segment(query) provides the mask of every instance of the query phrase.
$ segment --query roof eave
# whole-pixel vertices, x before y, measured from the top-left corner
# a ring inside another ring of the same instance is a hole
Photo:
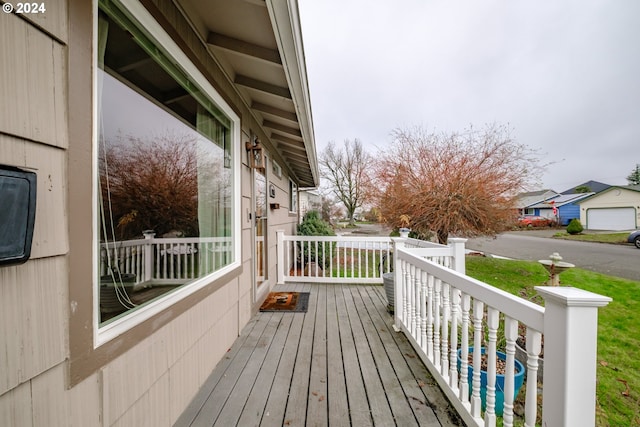
[[[271,20],[275,37],[280,53],[286,77],[298,118],[298,121],[310,167],[313,181],[302,183],[307,187],[317,187],[319,183],[319,175],[310,99],[301,29],[297,1],[293,0],[265,0]]]

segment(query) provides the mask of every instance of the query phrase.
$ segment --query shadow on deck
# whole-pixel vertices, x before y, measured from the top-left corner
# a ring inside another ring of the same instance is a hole
[[[301,426],[308,425],[453,426],[464,425],[403,334],[395,332],[392,327],[393,320],[386,310],[383,286],[306,284],[277,286],[276,291],[310,291],[311,295],[308,313],[258,313],[250,321],[225,357],[220,362],[174,426]]]

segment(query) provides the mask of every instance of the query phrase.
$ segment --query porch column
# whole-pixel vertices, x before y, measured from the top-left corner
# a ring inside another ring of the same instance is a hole
[[[153,276],[153,261],[154,251],[153,245],[155,238],[156,233],[152,230],[144,230],[143,235],[145,240],[144,249],[144,276],[142,282],[148,284],[152,280]]]
[[[403,322],[403,317],[404,297],[403,292],[404,276],[398,258],[398,249],[404,249],[405,247],[406,238],[396,237],[392,237],[393,247],[393,258],[394,280],[394,325],[397,330],[401,330],[401,326]]]
[[[277,249],[276,247],[277,255],[277,284],[284,284],[285,270],[284,264],[285,260],[284,241],[284,230],[276,230],[277,242]]]
[[[448,241],[449,246],[451,246],[453,254],[454,265],[452,266],[454,270],[462,274],[466,274],[465,246],[467,239],[465,238],[457,238],[449,238]]]
[[[610,302],[611,298],[571,287],[556,287],[536,286],[536,291],[545,299],[544,332],[545,348],[544,357],[545,361],[542,424],[550,426],[578,426],[587,427],[595,425],[595,401],[596,385],[598,308],[605,306]]]

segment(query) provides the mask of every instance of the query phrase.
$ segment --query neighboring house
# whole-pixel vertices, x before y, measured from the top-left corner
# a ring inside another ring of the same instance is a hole
[[[320,211],[322,202],[320,194],[315,190],[302,190],[299,192],[300,214],[300,218],[302,219],[306,213],[313,210]]]
[[[603,183],[596,181],[591,180],[566,190],[560,193],[566,195],[578,193],[577,189],[588,189],[587,192],[598,193],[603,191],[611,187],[611,185]]]
[[[580,207],[580,220],[585,229],[594,230],[629,230],[638,228],[640,221],[640,185],[633,186],[613,186],[601,192],[591,196],[583,200],[579,203]]]
[[[297,187],[317,187],[318,171],[297,2],[293,0],[99,0],[90,1],[58,0],[46,2],[46,12],[31,14],[0,13],[0,69],[0,166],[19,168],[37,173],[37,203],[31,259],[20,265],[0,265],[0,425],[96,426],[173,425],[276,282],[276,230],[293,233],[297,222]]]
[[[515,202],[515,207],[519,216],[538,215],[532,206],[537,205],[558,196],[558,193],[550,189],[541,190],[532,192],[522,193],[517,196]]]
[[[535,204],[528,207],[529,210],[533,209],[533,215],[536,215],[557,220],[560,225],[567,225],[574,218],[580,219],[580,213],[579,202],[596,193],[581,193],[577,194],[561,194],[549,199],[544,202]],[[556,214],[553,210],[554,206],[556,209]]]

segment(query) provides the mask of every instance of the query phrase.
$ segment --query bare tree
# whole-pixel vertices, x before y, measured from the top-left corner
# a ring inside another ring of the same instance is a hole
[[[142,230],[152,229],[160,235],[173,230],[178,230],[189,236],[198,235],[198,178],[195,139],[168,135],[150,141],[128,138],[120,143],[107,146],[99,165],[102,196],[105,212],[105,220],[108,224],[107,230],[115,229],[120,238],[133,238],[140,235]]]
[[[367,168],[371,163],[371,156],[363,148],[361,141],[357,139],[351,141],[347,139],[340,149],[331,141],[321,154],[319,161],[322,177],[327,180],[333,194],[345,206],[350,225],[355,225],[354,214],[357,208],[362,206],[365,199],[365,186],[369,178],[366,172]]]
[[[385,220],[393,226],[408,226],[421,237],[426,237],[435,232],[440,243],[446,243],[449,234],[469,237],[481,235],[493,235],[512,225],[515,214],[512,197],[532,183],[543,167],[539,166],[536,152],[513,140],[506,126],[489,125],[480,131],[471,129],[463,133],[439,134],[426,132],[422,127],[409,130],[397,129],[392,133],[394,143],[378,157],[376,178],[373,183],[378,204]]]

